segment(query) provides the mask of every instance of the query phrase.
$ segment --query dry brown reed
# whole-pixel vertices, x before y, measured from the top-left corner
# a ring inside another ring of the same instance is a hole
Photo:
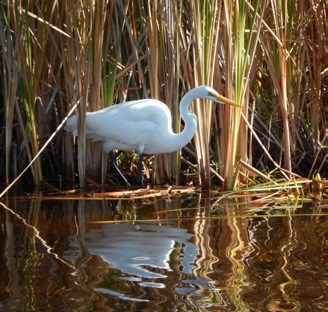
[[[74,180],[77,172],[81,188],[86,185],[87,178],[104,182],[108,172],[100,143],[90,143],[85,134],[85,113],[126,100],[150,97],[165,101],[172,112],[175,131],[181,131],[178,104],[183,94],[197,85],[208,84],[241,105],[240,109],[207,103],[194,102],[190,107],[198,116],[199,126],[194,139],[186,148],[175,153],[150,157],[145,160],[145,167],[151,174],[153,184],[174,183],[193,183],[209,188],[224,181],[225,188],[230,189],[248,184],[248,180],[256,180],[254,172],[261,171],[267,179],[282,177],[289,181],[296,173],[308,177],[317,173],[327,177],[327,103],[323,103],[327,95],[327,5],[324,0],[283,2],[276,0],[258,1],[179,0],[97,1],[73,0],[48,2],[37,0],[30,2],[2,0],[0,4],[1,91],[4,127],[1,133],[1,175],[7,183],[14,179],[35,156],[73,105],[81,98],[76,113],[78,117],[79,135],[76,141],[62,132],[33,164],[31,172],[35,184],[40,184],[43,179],[57,179]]]

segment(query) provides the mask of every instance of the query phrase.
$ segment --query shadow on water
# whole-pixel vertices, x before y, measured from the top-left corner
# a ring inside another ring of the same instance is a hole
[[[263,311],[323,311],[328,305],[327,295],[328,265],[328,228],[327,205],[281,201],[275,202],[219,200],[199,194],[165,199],[106,201],[28,200],[10,199],[6,204],[12,211],[0,209],[1,224],[0,235],[1,256],[0,287],[0,311]]]

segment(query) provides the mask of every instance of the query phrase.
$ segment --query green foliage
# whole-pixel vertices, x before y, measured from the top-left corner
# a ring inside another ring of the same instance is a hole
[[[327,77],[326,58],[326,1],[319,0],[314,7],[311,1],[253,1],[181,0],[158,1],[142,0],[135,2],[101,0],[97,1],[74,0],[64,1],[47,1],[0,1],[0,25],[3,30],[0,35],[1,92],[5,125],[2,139],[5,156],[0,172],[8,183],[31,162],[74,104],[81,99],[77,109],[80,136],[75,146],[70,137],[64,133],[57,135],[50,146],[31,166],[34,183],[61,175],[67,180],[73,180],[77,171],[82,187],[88,177],[98,181],[107,176],[107,167],[103,164],[99,145],[90,143],[84,133],[84,116],[86,111],[91,111],[130,99],[153,97],[166,102],[173,115],[174,129],[180,131],[181,125],[178,113],[178,104],[183,94],[195,85],[208,84],[241,105],[241,109],[194,104],[191,109],[199,116],[199,127],[194,139],[181,154],[162,155],[146,159],[153,170],[151,180],[159,184],[169,181],[175,181],[196,168],[199,174],[193,183],[210,188],[214,170],[227,189],[248,185],[248,177],[252,177],[256,168],[268,176],[275,175],[290,179],[296,173],[307,177],[317,170],[324,177],[328,175],[326,167],[327,121],[323,97],[327,92],[324,81]],[[53,158],[63,164],[59,172],[42,171]],[[242,166],[240,161],[247,163],[249,168]]]

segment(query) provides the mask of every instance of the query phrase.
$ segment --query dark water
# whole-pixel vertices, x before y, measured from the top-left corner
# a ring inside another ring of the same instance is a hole
[[[177,198],[112,201],[9,200],[5,203],[10,210],[0,207],[0,248],[0,311],[211,311],[328,311],[328,206],[324,204],[306,203],[281,200],[277,202],[219,200],[202,195],[188,195]],[[96,221],[109,221],[102,224]]]

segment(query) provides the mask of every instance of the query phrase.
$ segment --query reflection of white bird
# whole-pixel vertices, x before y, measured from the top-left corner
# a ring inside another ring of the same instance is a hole
[[[191,90],[185,94],[180,103],[180,111],[181,117],[184,122],[184,128],[182,132],[178,133],[174,133],[172,129],[172,118],[169,108],[163,103],[154,99],[147,99],[132,101],[115,105],[93,112],[88,112],[86,116],[86,133],[88,137],[96,141],[103,141],[103,147],[104,151],[108,152],[114,149],[125,151],[137,150],[140,154],[139,163],[138,180],[142,185],[142,160],[143,154],[152,154],[173,152],[185,146],[192,138],[197,128],[197,117],[189,111],[189,104],[194,100],[198,98],[207,99],[213,101],[226,103],[234,106],[238,106],[234,102],[222,96],[209,86],[200,86]],[[76,135],[78,130],[76,116],[73,116],[68,119],[66,129]]]
[[[166,277],[165,272],[172,271],[174,265],[172,260],[178,261],[179,265],[176,267],[177,273],[192,274],[195,267],[196,260],[199,255],[199,249],[195,244],[189,241],[194,237],[185,229],[176,227],[164,222],[160,224],[149,222],[140,222],[137,224],[105,224],[99,229],[81,234],[83,236],[84,246],[89,254],[100,256],[113,268],[119,270],[129,278],[136,278],[141,282],[154,282],[151,284],[160,286],[161,282],[154,279],[161,279]],[[71,239],[70,247],[65,251],[65,255],[73,262],[76,256],[76,246],[79,242],[74,235]],[[138,224],[138,230],[135,229]]]

